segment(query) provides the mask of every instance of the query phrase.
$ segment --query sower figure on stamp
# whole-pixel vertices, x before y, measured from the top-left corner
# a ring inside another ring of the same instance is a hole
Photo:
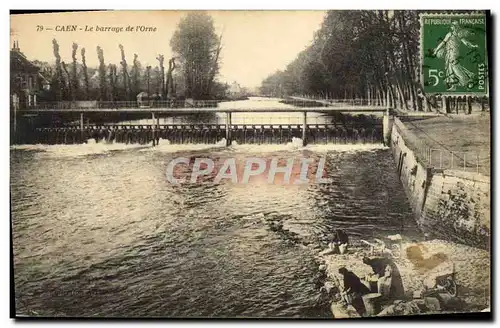
[[[445,62],[446,82],[448,90],[454,90],[457,84],[464,87],[472,87],[471,84],[474,78],[474,74],[466,68],[460,63],[460,47],[461,43],[470,48],[477,48],[478,44],[473,44],[464,38],[470,34],[466,29],[460,27],[457,21],[453,21],[450,27],[450,30],[432,53],[439,58],[443,58],[444,56]]]

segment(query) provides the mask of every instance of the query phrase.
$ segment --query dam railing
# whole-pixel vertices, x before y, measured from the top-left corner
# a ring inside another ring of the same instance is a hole
[[[212,100],[193,101],[187,100],[156,100],[134,101],[97,101],[62,101],[40,102],[29,106],[19,111],[27,111],[31,112],[36,111],[90,111],[112,109],[110,110],[129,109],[146,110],[152,108],[163,108],[167,109],[176,108],[214,108],[218,106],[218,101]]]

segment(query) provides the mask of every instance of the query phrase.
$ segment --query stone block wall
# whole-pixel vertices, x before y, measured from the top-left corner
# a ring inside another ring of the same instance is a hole
[[[454,170],[443,170],[427,167],[423,160],[419,159],[404,138],[404,124],[395,117],[391,135],[391,146],[399,176],[412,207],[417,222],[422,230],[435,237],[458,242],[471,246],[489,249],[490,243],[490,178],[477,173],[465,172]]]

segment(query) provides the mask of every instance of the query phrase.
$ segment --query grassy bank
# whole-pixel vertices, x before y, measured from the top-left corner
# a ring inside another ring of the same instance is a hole
[[[401,121],[405,124],[408,130],[415,135],[417,139],[423,142],[430,148],[435,149],[432,159],[435,166],[442,162],[443,168],[450,168],[450,166],[462,168],[465,159],[467,170],[475,171],[479,163],[478,171],[485,175],[490,175],[490,171],[491,121],[489,112],[484,112],[471,115],[452,115],[433,117],[400,117]],[[421,153],[424,149],[416,149],[414,150]],[[451,162],[451,154],[453,154],[453,162]]]

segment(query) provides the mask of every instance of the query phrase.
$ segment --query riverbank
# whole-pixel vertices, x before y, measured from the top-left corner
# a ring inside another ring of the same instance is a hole
[[[168,145],[162,141],[158,147],[115,144],[57,145],[18,146],[11,150],[11,182],[14,270],[18,313],[40,316],[108,316],[163,317],[330,318],[329,305],[316,302],[319,292],[314,278],[317,273],[316,254],[324,247],[323,240],[333,228],[340,226],[354,236],[379,236],[400,231],[400,222],[411,217],[411,212],[400,187],[390,151],[380,145],[312,145],[307,147],[288,145],[246,145],[214,148],[207,145]],[[166,165],[178,157],[206,157],[215,161],[224,158],[235,158],[236,162],[253,157],[268,159],[293,157],[326,158],[326,171],[336,183],[287,187],[251,180],[242,188],[226,179],[217,184],[209,181],[180,188],[167,182]],[[35,169],[44,174],[29,174]]]
[[[456,312],[478,312],[490,306],[490,255],[488,251],[460,244],[437,239],[424,241],[416,243],[404,237],[401,243],[402,252],[395,252],[391,255],[385,254],[385,257],[391,259],[399,271],[402,279],[404,290],[404,296],[382,308],[380,315],[430,314]],[[362,261],[364,256],[375,257],[384,255],[376,252],[372,253],[369,247],[356,240],[346,254],[320,255],[317,260],[325,266],[327,278],[325,285],[325,293],[329,294],[332,300],[332,312],[335,318],[355,317],[360,315],[348,309],[346,305],[341,302],[339,292],[342,288],[342,278],[338,272],[339,268],[345,267],[362,279],[371,273],[372,269]],[[413,307],[411,313],[406,312],[409,307],[404,308],[403,304],[428,304],[429,300],[421,297],[424,286],[435,281],[432,278],[438,267],[454,268],[457,291],[457,296],[444,300],[438,297],[439,307],[430,308],[425,306]],[[427,259],[441,259],[437,261],[429,261],[427,266],[416,266],[408,256],[415,245],[423,251],[423,257]],[[396,308],[391,314],[388,308],[393,303],[400,303],[400,311]]]
[[[405,293],[387,303],[369,315],[408,315],[465,312],[479,312],[490,307],[490,221],[489,176],[482,174],[480,163],[475,166],[470,165],[464,154],[476,151],[489,160],[490,138],[490,116],[481,113],[473,115],[433,116],[406,116],[395,118],[391,136],[391,147],[398,175],[413,211],[416,222],[425,234],[421,237],[410,237],[403,234],[396,250],[391,240],[368,240],[378,251],[359,239],[351,242],[352,246],[347,254],[319,255],[318,260],[326,271],[325,293],[330,297],[332,314],[337,318],[359,317],[360,313],[343,301],[339,292],[344,289],[339,269],[344,267],[362,279],[372,273],[372,268],[363,263],[363,257],[383,257],[389,260],[400,273]],[[457,287],[434,290],[438,282],[435,277],[444,274],[453,276]],[[447,150],[453,157],[462,152],[463,167],[446,167],[443,157]],[[439,163],[429,151],[439,150]],[[417,261],[413,255],[416,249],[419,255]]]
[[[474,171],[475,168],[479,173],[490,176],[491,132],[491,118],[489,112],[476,112],[471,115],[466,115],[462,114],[431,117],[419,116],[399,116],[400,120],[404,123],[409,132],[415,135],[420,141],[433,149],[432,159],[435,166],[440,165],[445,168],[458,167],[463,168],[464,158],[468,171]],[[421,152],[425,149],[421,147],[413,147],[416,152]],[[451,153],[453,152],[454,162],[451,162]],[[420,154],[421,157],[425,157],[425,154]]]
[[[416,221],[421,229],[430,234],[435,238],[444,239],[483,249],[490,249],[490,178],[480,173],[477,166],[474,166],[457,156],[456,152],[451,153],[452,157],[448,158],[446,152],[438,152],[439,165],[436,165],[436,158],[430,154],[437,152],[434,145],[429,146],[408,129],[408,124],[403,123],[400,118],[395,118],[391,138],[391,146],[399,177],[412,208]],[[445,163],[453,163],[461,159],[465,164],[459,166],[445,165]],[[436,130],[434,135],[440,135]]]

